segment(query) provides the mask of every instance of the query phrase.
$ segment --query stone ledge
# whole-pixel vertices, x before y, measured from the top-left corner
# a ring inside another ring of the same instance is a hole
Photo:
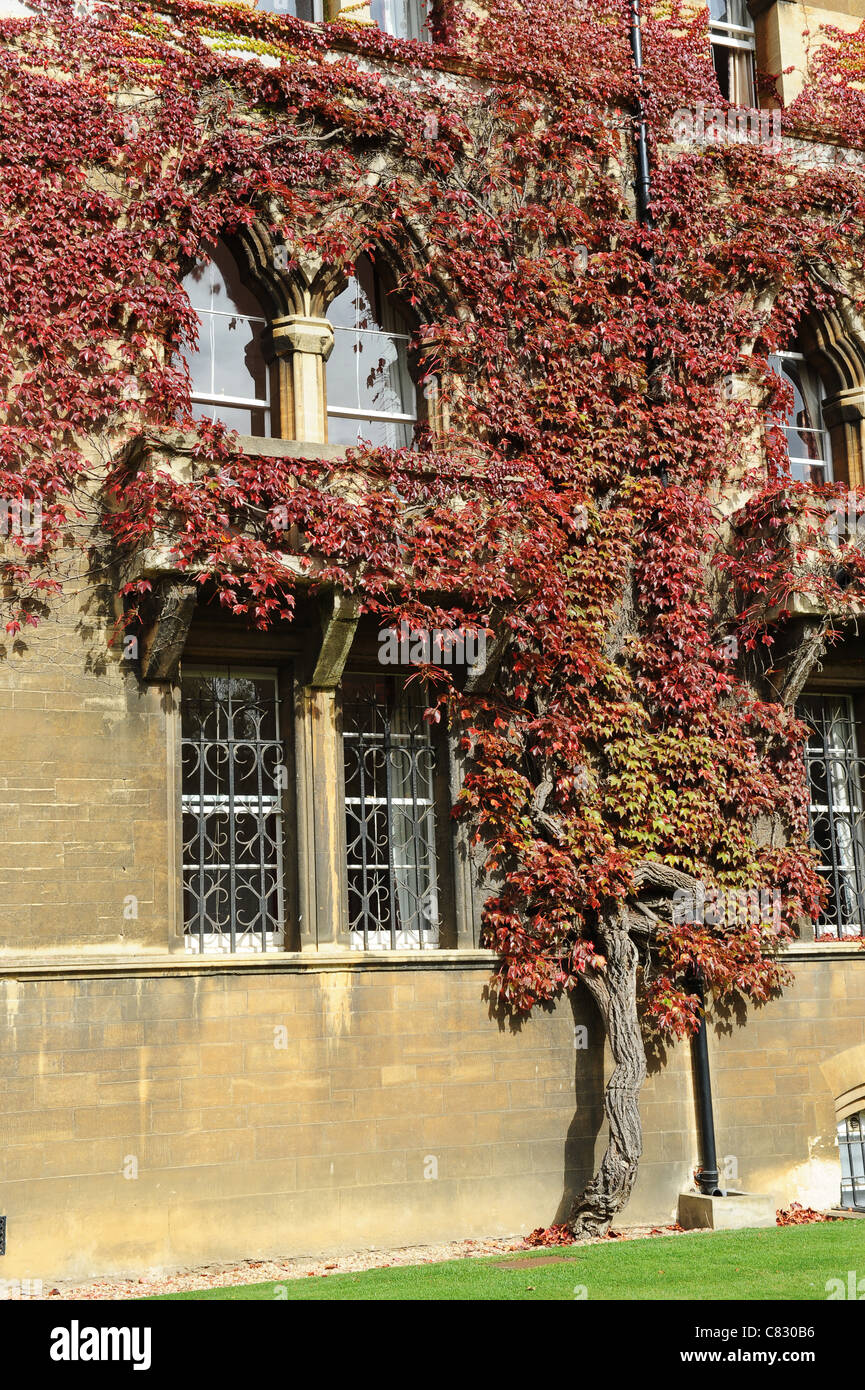
[[[490,969],[499,958],[494,951],[475,948],[468,950],[433,950],[410,952],[314,951],[265,953],[246,956],[215,956],[168,952],[119,953],[95,952],[89,955],[60,955],[40,959],[36,953],[0,955],[0,978],[42,979],[55,978],[91,978],[118,976],[194,975],[259,971],[285,973],[379,970],[472,969]],[[821,943],[797,943],[784,949],[781,958],[801,961],[843,959],[846,963],[857,959],[865,966],[865,949],[857,942]]]
[[[856,938],[851,940],[822,942],[795,942],[786,946],[780,954],[783,959],[803,960],[842,958],[846,960],[859,958],[865,963],[865,938]]]
[[[0,958],[0,978],[21,979],[143,977],[202,975],[223,973],[240,974],[252,972],[277,973],[321,973],[376,970],[398,970],[402,971],[478,969],[491,970],[498,958],[495,952],[477,949],[461,951],[377,952],[277,952],[246,956],[215,956],[172,953],[57,958],[50,961],[18,957]]]

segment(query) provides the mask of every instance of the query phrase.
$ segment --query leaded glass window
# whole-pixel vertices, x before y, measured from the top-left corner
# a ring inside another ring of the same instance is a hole
[[[425,719],[423,688],[417,681],[406,682],[397,676],[345,676],[343,684],[343,730],[350,942],[353,949],[417,949],[438,947],[440,931],[435,818],[435,752]]]
[[[203,953],[254,953],[285,946],[282,799],[286,782],[276,673],[227,669],[184,671],[182,679],[182,788],[184,928],[188,950]]]
[[[862,936],[865,919],[865,840],[863,836],[862,765],[859,754],[852,698],[842,695],[805,695],[799,705],[800,716],[812,727],[806,748],[806,758],[810,791],[809,823],[811,843],[820,855],[819,871],[828,884],[829,898],[818,928],[819,934],[844,939]]]

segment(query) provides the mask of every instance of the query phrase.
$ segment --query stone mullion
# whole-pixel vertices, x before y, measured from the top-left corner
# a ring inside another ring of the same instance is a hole
[[[282,437],[313,443],[327,443],[326,382],[325,365],[333,349],[333,329],[327,319],[296,315],[274,319],[271,325],[272,342],[279,361],[279,417]]]

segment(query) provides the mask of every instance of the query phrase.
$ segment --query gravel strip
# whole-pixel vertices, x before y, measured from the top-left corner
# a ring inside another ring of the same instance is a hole
[[[533,1249],[540,1255],[543,1248],[529,1246],[521,1235],[477,1240],[467,1240],[428,1245],[414,1245],[385,1251],[373,1247],[349,1253],[276,1259],[252,1259],[231,1263],[218,1263],[166,1272],[151,1271],[137,1278],[101,1278],[82,1282],[60,1281],[43,1285],[41,1292],[29,1280],[30,1288],[26,1293],[14,1289],[15,1281],[10,1281],[7,1297],[12,1299],[108,1301],[143,1298],[151,1295],[315,1277],[381,1268],[428,1264],[450,1260],[509,1254]],[[619,1239],[635,1239],[678,1233],[676,1227],[634,1226],[615,1232]]]

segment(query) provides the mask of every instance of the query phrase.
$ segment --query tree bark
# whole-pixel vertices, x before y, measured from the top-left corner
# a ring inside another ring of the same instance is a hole
[[[599,1007],[615,1065],[605,1089],[605,1110],[609,1128],[608,1144],[598,1171],[584,1190],[572,1203],[567,1222],[569,1228],[577,1237],[605,1235],[614,1217],[629,1200],[642,1154],[642,1129],[639,1108],[639,1097],[646,1074],[645,1053],[637,1010],[637,983],[638,949],[629,934],[627,913],[619,908],[616,918],[598,934],[606,953],[606,969],[582,978]]]
[[[820,662],[825,654],[827,643],[827,633],[831,623],[828,617],[816,622],[804,626],[799,642],[790,656],[779,695],[782,704],[787,707],[794,706],[802,690],[810,677],[814,667]]]

